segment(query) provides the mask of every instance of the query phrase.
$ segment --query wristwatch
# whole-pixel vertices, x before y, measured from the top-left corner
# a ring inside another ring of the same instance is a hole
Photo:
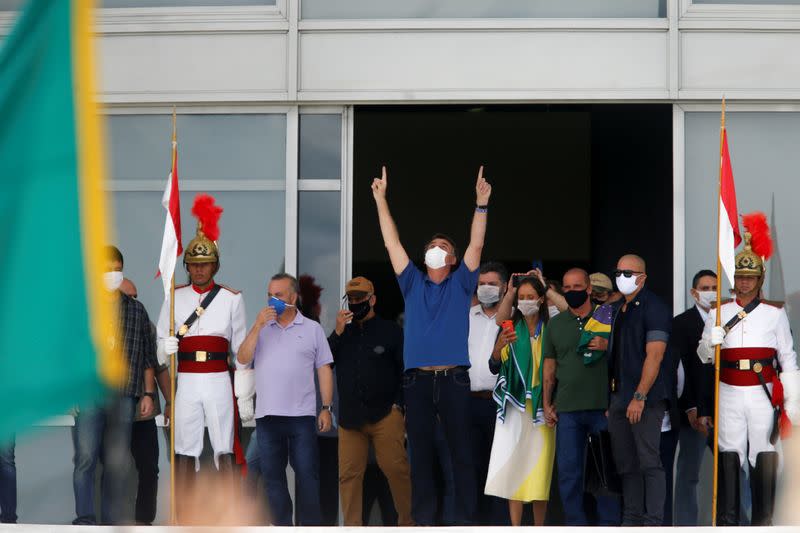
[[[157,398],[157,393],[155,392],[145,392],[144,395],[147,396],[151,397],[154,400],[158,399]]]
[[[331,404],[327,405],[323,405],[321,406],[321,410],[327,410],[332,413],[333,409],[333,405]]]
[[[635,400],[640,401],[646,401],[648,396],[637,391],[635,391],[633,397]]]

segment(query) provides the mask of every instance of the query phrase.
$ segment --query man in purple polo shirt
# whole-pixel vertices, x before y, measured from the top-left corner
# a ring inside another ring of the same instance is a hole
[[[286,474],[287,458],[297,478],[297,524],[307,526],[320,525],[319,486],[319,456],[317,438],[317,429],[324,433],[332,427],[333,374],[331,367],[333,359],[325,334],[318,323],[303,316],[297,308],[299,288],[297,279],[283,272],[272,277],[268,289],[269,305],[261,310],[253,326],[240,348],[237,357],[241,364],[254,363],[257,399],[255,411],[256,427],[262,474],[270,506],[273,525],[292,526],[292,504],[288,489]],[[317,373],[323,406],[317,416],[314,371]]]
[[[461,262],[457,267],[457,251],[453,239],[437,233],[425,247],[425,274],[410,261],[401,241],[386,200],[387,181],[386,168],[382,167],[382,177],[373,179],[372,189],[377,208],[382,235],[405,302],[404,360],[405,372],[403,381],[412,483],[412,515],[417,525],[435,525],[437,493],[433,474],[436,454],[435,441],[437,419],[442,424],[451,454],[457,507],[456,523],[466,525],[474,523],[477,491],[471,446],[470,425],[470,392],[468,339],[471,298],[477,286],[478,272],[484,240],[491,187],[483,177],[483,166],[479,170],[476,185],[476,205],[471,228],[470,242]]]

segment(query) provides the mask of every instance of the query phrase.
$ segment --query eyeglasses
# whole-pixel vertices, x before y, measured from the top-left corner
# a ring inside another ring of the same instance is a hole
[[[633,276],[635,274],[641,274],[645,273],[641,271],[636,271],[628,269],[622,270],[617,269],[613,272],[615,277],[619,277],[621,275],[625,277],[625,278],[629,278]]]

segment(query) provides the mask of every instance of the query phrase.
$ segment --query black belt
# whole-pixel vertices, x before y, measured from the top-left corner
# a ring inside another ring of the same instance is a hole
[[[229,356],[229,352],[217,352],[196,351],[192,352],[178,352],[178,361],[190,361],[201,362],[217,360],[227,360]]]
[[[445,376],[459,374],[467,372],[467,367],[463,366],[458,366],[454,367],[440,370],[426,370],[417,368],[409,371],[420,375]]]
[[[720,362],[721,368],[741,370],[753,370],[757,365],[761,365],[759,368],[767,366],[772,368],[774,365],[774,360],[771,356],[770,358],[758,359],[723,360]]]

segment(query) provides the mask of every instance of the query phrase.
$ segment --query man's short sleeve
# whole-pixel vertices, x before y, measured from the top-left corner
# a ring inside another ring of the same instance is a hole
[[[474,271],[470,271],[463,259],[453,274],[453,276],[458,282],[461,287],[471,295],[476,290],[479,274],[479,269],[476,268]]]
[[[551,338],[550,328],[545,327],[542,340],[542,352],[543,358],[552,359],[556,359],[557,355],[556,350]]]
[[[656,342],[654,341],[668,342],[672,323],[670,313],[664,304],[656,298],[652,298],[645,315],[645,342]]]
[[[398,282],[401,292],[405,298],[408,293],[412,290],[415,285],[421,282],[422,278],[422,274],[412,261],[409,261],[405,268],[397,277]]]
[[[319,368],[325,365],[332,364],[333,362],[333,356],[328,342],[320,325],[315,323],[315,340],[316,347],[315,364],[315,368]]]

